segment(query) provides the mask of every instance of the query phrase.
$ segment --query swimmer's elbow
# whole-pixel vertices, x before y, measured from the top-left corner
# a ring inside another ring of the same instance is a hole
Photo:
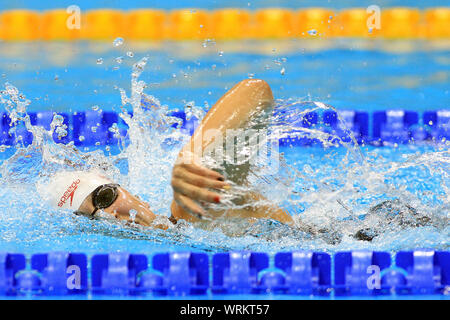
[[[261,79],[245,79],[241,81],[240,80],[240,84],[261,90],[270,90],[270,86],[269,85],[265,80]]]
[[[260,98],[264,100],[273,100],[273,96],[272,91],[270,86],[265,80],[259,79],[245,79],[240,82],[239,85],[244,86],[248,88],[257,93]]]

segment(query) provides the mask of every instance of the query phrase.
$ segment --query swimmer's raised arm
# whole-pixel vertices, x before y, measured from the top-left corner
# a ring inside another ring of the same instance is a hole
[[[213,142],[203,137],[208,137],[208,131],[211,130],[226,137],[226,130],[248,127],[250,121],[256,117],[271,112],[274,104],[272,92],[269,85],[265,81],[257,79],[247,79],[238,83],[223,96],[217,102],[205,116],[188,143],[183,147],[174,166],[172,176],[172,185],[174,193],[174,200],[171,207],[173,219],[184,219],[188,221],[196,221],[205,214],[200,202],[219,203],[220,195],[213,190],[228,188],[227,184],[223,182],[224,177],[216,172],[205,168],[200,165],[204,150]],[[265,207],[260,210],[243,210],[231,214],[243,217],[272,218],[287,223],[293,222],[289,214],[278,208]],[[241,180],[245,179],[248,173],[248,168],[240,168],[239,175]],[[251,199],[263,198],[259,195],[252,195]]]
[[[273,95],[270,87],[264,80],[256,79],[246,79],[238,83],[234,86],[223,96],[218,100],[205,116],[195,131],[189,142],[181,149],[179,156],[179,160],[183,159],[183,163],[191,160],[194,164],[202,157],[203,151],[211,142],[207,139],[204,139],[205,134],[210,130],[217,130],[225,136],[226,130],[241,128],[253,117],[261,113],[271,110],[273,106]]]
[[[172,172],[172,185],[174,193],[174,201],[172,205],[172,212],[179,211],[177,207],[197,217],[204,215],[204,209],[199,205],[199,201],[214,203],[220,202],[220,195],[209,190],[223,188],[227,186],[222,175],[212,170],[205,168],[200,165],[204,150],[211,142],[203,137],[210,129],[224,136],[227,129],[233,129],[241,127],[256,113],[269,108],[273,103],[273,96],[270,87],[265,81],[257,79],[246,79],[237,84],[218,100],[205,116],[189,141],[181,150]]]

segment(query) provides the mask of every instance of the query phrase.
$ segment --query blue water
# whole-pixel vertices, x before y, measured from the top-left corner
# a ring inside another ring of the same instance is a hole
[[[150,254],[165,251],[190,250],[208,252],[220,252],[232,250],[250,250],[274,253],[281,251],[299,249],[307,249],[332,253],[344,250],[365,249],[389,251],[410,250],[417,248],[430,248],[444,250],[450,249],[449,225],[440,230],[431,227],[409,228],[402,230],[395,229],[382,234],[371,242],[361,241],[346,237],[338,244],[332,244],[320,239],[310,239],[300,234],[293,236],[280,234],[274,238],[257,237],[243,234],[237,237],[228,236],[219,230],[208,231],[190,226],[182,226],[167,231],[133,228],[109,221],[92,220],[50,208],[38,198],[33,184],[24,184],[18,188],[13,186],[0,189],[1,209],[1,248],[5,251],[30,254],[48,251],[69,251],[90,254],[119,251]],[[431,174],[425,166],[419,165],[394,171],[382,177],[386,185],[376,192],[363,193],[367,185],[357,186],[361,181],[355,180],[355,192],[345,193],[354,209],[364,213],[371,205],[387,198],[412,194],[421,211],[428,207],[429,213],[444,217],[449,215],[445,191],[441,188],[450,182],[439,173]],[[407,163],[401,157],[414,156],[418,153],[430,153],[437,149],[433,146],[401,146],[397,149],[368,147],[362,149],[364,154],[376,159],[369,165],[374,172],[380,170],[392,170],[392,163]],[[307,164],[324,171],[314,176],[313,180],[339,170],[336,161],[315,163],[320,155],[328,156],[320,149],[296,147],[298,148],[281,148],[288,163],[300,170]],[[139,195],[154,208],[159,197],[154,194],[161,192],[165,198],[157,214],[169,215],[170,198],[164,195],[166,186],[161,189],[154,189]],[[300,202],[295,205],[291,204],[286,205],[290,212],[306,216],[308,212],[316,214],[315,210],[308,211],[312,204],[308,202]],[[322,210],[336,210],[336,204],[330,200]],[[150,184],[158,178],[150,176]],[[421,175],[426,177],[426,182],[419,179]],[[268,231],[275,233],[277,228]]]
[[[120,111],[120,97],[116,87],[128,87],[131,65],[144,56],[150,57],[146,72],[141,77],[149,86],[147,90],[170,108],[181,108],[187,103],[193,101],[198,106],[211,105],[235,83],[245,78],[252,77],[265,79],[272,87],[275,97],[283,99],[298,98],[324,102],[341,109],[371,110],[402,109],[419,111],[447,109],[450,99],[449,86],[450,70],[449,47],[436,42],[418,41],[365,41],[314,40],[310,41],[289,41],[247,42],[244,48],[240,42],[216,43],[212,41],[198,42],[127,43],[115,49],[111,43],[91,43],[85,42],[63,43],[0,43],[0,78],[3,82],[10,81],[33,101],[28,111],[49,110],[62,112],[85,110],[97,105],[104,110]],[[126,56],[129,51],[133,52],[133,57]],[[119,63],[115,59],[121,57],[123,62]]]
[[[247,42],[244,53],[242,44],[205,42],[163,43],[127,43],[115,49],[111,43],[0,43],[0,76],[2,82],[10,82],[32,101],[27,111],[51,110],[57,112],[71,112],[89,110],[96,106],[104,110],[120,111],[121,102],[118,87],[129,90],[131,65],[144,56],[150,57],[141,79],[147,83],[146,93],[152,94],[171,109],[182,109],[187,103],[207,108],[238,81],[247,77],[263,78],[272,86],[275,97],[284,101],[291,99],[321,101],[340,109],[352,109],[370,111],[398,108],[419,111],[449,108],[450,67],[449,48],[434,42],[383,41],[379,42],[353,41],[297,41]],[[211,253],[232,250],[252,250],[273,253],[283,250],[304,249],[331,252],[363,248],[393,252],[424,247],[446,250],[450,247],[449,226],[439,230],[432,227],[388,231],[373,242],[364,242],[346,237],[338,244],[327,243],[322,240],[291,237],[268,240],[250,236],[230,237],[216,230],[204,230],[188,226],[166,232],[131,228],[105,221],[95,221],[50,209],[36,195],[34,185],[24,173],[15,177],[16,183],[0,189],[0,247],[2,251],[19,252],[28,254],[57,250],[83,252],[90,255],[100,252],[124,251],[149,254],[165,251],[191,250]],[[354,193],[349,189],[341,194],[361,214],[377,201],[397,197],[410,201],[428,213],[445,217],[449,215],[448,190],[448,145],[438,145],[406,145],[395,148],[362,147],[361,152],[367,161],[368,175],[361,178],[346,175],[352,166],[340,167],[344,149],[326,150],[319,148],[285,148],[281,150],[290,165],[301,172],[307,164],[320,171],[312,177],[321,180],[328,174],[336,179],[336,186],[354,178]],[[140,195],[163,215],[169,215],[170,185],[161,184],[152,189],[153,181],[163,180],[167,172],[160,175],[149,175],[148,189]],[[311,203],[297,203],[289,207],[301,215],[311,211]],[[0,154],[1,161],[10,158],[15,151],[10,149]],[[336,202],[324,203],[324,210],[336,210]],[[128,169],[119,160],[115,165],[125,174]],[[25,165],[40,171],[39,162]],[[380,189],[375,188],[367,178],[374,178]],[[312,200],[320,201],[321,193],[313,194]],[[113,147],[112,154],[120,153]],[[120,64],[116,57],[123,57]]]

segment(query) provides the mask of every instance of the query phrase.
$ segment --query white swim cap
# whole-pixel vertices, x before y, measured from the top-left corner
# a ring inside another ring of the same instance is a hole
[[[65,209],[78,210],[81,205],[88,195],[92,193],[96,188],[102,185],[111,183],[111,181],[105,177],[93,172],[75,171],[73,172],[62,172],[55,174],[55,176],[51,178],[48,184],[41,184],[37,186],[38,191],[45,200],[50,202],[54,207]]]

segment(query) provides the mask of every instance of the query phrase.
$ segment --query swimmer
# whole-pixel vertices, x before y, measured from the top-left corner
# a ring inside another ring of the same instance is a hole
[[[223,174],[205,167],[201,163],[203,152],[212,143],[203,139],[202,133],[212,129],[224,135],[226,130],[231,129],[247,128],[249,122],[262,114],[270,114],[274,104],[271,89],[265,81],[256,79],[242,80],[221,97],[205,116],[189,141],[181,150],[173,168],[171,184],[173,189],[173,197],[170,221],[175,224],[181,219],[191,222],[202,221],[216,217],[253,219],[258,218],[273,219],[288,225],[293,225],[292,217],[285,211],[275,206],[265,205],[257,208],[249,207],[247,209],[215,210],[203,208],[209,203],[215,204],[221,203],[223,194],[231,187],[229,182],[244,184],[249,171],[249,166],[230,166]],[[133,195],[124,188],[98,173],[74,171],[55,174],[46,187],[42,186],[38,187],[43,197],[47,198],[55,207],[72,210],[77,214],[94,218],[99,210],[119,219],[145,226],[152,226],[166,229],[166,225],[154,224],[155,216],[148,204]],[[239,198],[240,204],[263,199],[261,195],[255,194],[249,194]]]
[[[271,89],[265,81],[256,79],[240,81],[222,97],[216,103],[205,116],[186,145],[181,150],[173,167],[171,184],[173,189],[170,222],[176,224],[180,220],[196,223],[207,224],[211,221],[239,219],[244,219],[249,228],[242,228],[241,232],[247,230],[249,234],[262,234],[261,230],[272,233],[270,226],[275,226],[285,234],[303,232],[333,244],[340,242],[342,235],[338,232],[317,226],[299,222],[295,226],[291,214],[276,206],[267,204],[256,207],[250,204],[264,199],[262,195],[254,193],[243,194],[233,202],[239,204],[240,209],[215,209],[210,204],[220,204],[224,196],[232,185],[246,185],[251,165],[225,165],[222,173],[201,165],[204,151],[214,143],[204,138],[203,133],[211,129],[223,135],[230,129],[246,128],[263,114],[270,115],[274,104]],[[155,223],[156,216],[148,204],[133,195],[124,188],[98,173],[92,172],[70,172],[57,174],[46,188],[40,188],[41,194],[52,202],[55,207],[73,210],[76,214],[94,218],[99,210],[117,219],[145,226],[167,229],[167,224]],[[386,229],[386,224],[395,224],[403,227],[431,225],[429,217],[417,213],[414,209],[395,200],[384,202],[370,209],[367,215],[367,221],[376,217],[378,222],[366,228],[363,224],[352,236],[359,240],[370,241]],[[276,221],[275,225],[269,221]]]

